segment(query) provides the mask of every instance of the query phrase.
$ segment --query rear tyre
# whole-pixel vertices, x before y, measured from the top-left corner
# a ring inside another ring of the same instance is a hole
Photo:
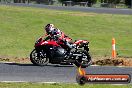
[[[78,67],[82,66],[80,67],[85,68],[91,65],[92,62],[91,57],[87,51],[83,50],[79,52],[83,55],[80,57],[78,57],[78,60],[77,58],[74,64]]]
[[[41,50],[38,55],[38,53],[35,48],[31,53],[30,56],[30,61],[35,65],[40,66],[44,66],[48,64],[49,62],[49,58],[46,57],[46,53],[42,51]]]

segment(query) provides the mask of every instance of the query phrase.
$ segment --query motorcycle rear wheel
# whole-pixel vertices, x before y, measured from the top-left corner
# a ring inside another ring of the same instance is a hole
[[[42,54],[45,56],[43,57],[42,58],[39,54],[39,57],[35,48],[31,53],[30,56],[30,61],[35,65],[40,66],[44,66],[48,64],[49,62],[49,58],[46,57],[46,53]]]

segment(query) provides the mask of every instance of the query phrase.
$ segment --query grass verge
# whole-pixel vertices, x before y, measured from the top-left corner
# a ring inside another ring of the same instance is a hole
[[[115,85],[101,84],[87,84],[83,86],[76,84],[63,84],[55,83],[51,84],[39,83],[0,83],[0,88],[131,88],[132,86],[131,84],[127,85]]]

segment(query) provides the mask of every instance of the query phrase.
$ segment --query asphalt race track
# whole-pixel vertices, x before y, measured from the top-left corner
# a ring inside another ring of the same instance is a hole
[[[0,63],[0,81],[3,82],[53,82],[70,83],[76,83],[76,75],[77,71],[76,67],[72,66],[64,66],[54,65],[50,65],[42,67],[38,66],[34,66],[31,64],[25,64],[9,63]],[[122,67],[106,66],[91,66],[85,69],[87,73],[92,74],[130,74],[132,77],[132,68],[130,67]]]
[[[61,10],[65,10],[78,11],[87,12],[100,13],[115,14],[121,14],[128,15],[132,15],[132,9],[122,9],[108,8],[97,8],[83,7],[76,7],[72,6],[68,7],[64,6],[54,6],[48,5],[34,4],[30,4],[16,3],[8,3],[4,5],[6,5],[21,6],[33,7],[42,8],[50,9]],[[5,4],[3,2],[2,4],[0,4],[0,5]]]

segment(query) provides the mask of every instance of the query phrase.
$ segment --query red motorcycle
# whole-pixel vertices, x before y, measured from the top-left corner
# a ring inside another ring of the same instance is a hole
[[[78,68],[79,66],[84,67],[86,67],[90,65],[91,63],[91,57],[89,53],[89,42],[85,40],[78,40],[73,43],[75,47],[71,50],[70,49],[70,53],[66,53],[68,52],[68,48],[66,46],[63,41],[59,41],[59,42],[56,41],[56,37],[50,37],[50,39],[46,40],[41,37],[36,41],[34,48],[35,46],[35,49],[31,52],[30,57],[31,62],[35,65],[44,66],[48,64],[48,63],[55,64],[59,64],[64,65],[75,64]],[[66,37],[66,40],[70,41],[71,39],[68,37]]]

